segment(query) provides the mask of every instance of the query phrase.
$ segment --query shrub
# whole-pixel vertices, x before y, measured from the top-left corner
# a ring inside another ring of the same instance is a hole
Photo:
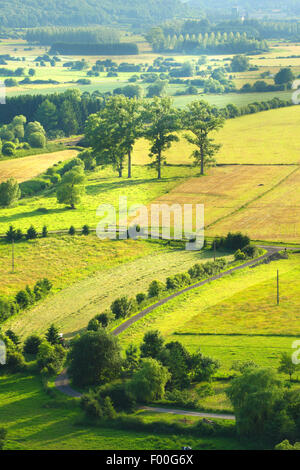
[[[239,249],[235,252],[234,256],[235,260],[245,260],[246,258],[246,256],[244,252],[243,252]]]
[[[29,135],[28,140],[29,145],[33,148],[44,148],[46,145],[46,139],[45,135],[39,132],[34,132]]]
[[[157,280],[155,280],[151,282],[148,289],[148,297],[150,298],[159,296],[165,289],[165,285],[161,282]]]
[[[27,291],[25,290],[20,290],[16,295],[15,299],[20,308],[23,309],[27,308],[30,304],[31,303],[30,298]]]
[[[94,318],[90,320],[88,324],[87,329],[89,331],[98,331],[100,329],[100,325],[99,321],[95,318]]]
[[[71,226],[69,229],[69,235],[74,235],[76,232],[75,228],[73,227],[75,226]]]
[[[6,363],[7,369],[11,372],[15,373],[23,370],[25,366],[25,362],[24,357],[21,352],[16,350],[11,350],[9,347],[7,350]]]
[[[114,301],[111,306],[111,310],[117,319],[120,318],[124,318],[129,315],[134,309],[134,304],[132,299],[127,299],[129,298],[124,296]]]
[[[108,326],[112,319],[112,316],[110,312],[103,312],[95,317],[95,318],[103,328],[106,328]]]
[[[254,257],[258,256],[259,252],[258,248],[254,246],[249,244],[250,245],[245,246],[242,250],[242,251],[247,257],[252,258],[256,258]]]
[[[42,338],[40,336],[36,335],[32,335],[28,337],[27,338],[24,343],[24,349],[23,347],[24,353],[35,355],[38,353],[39,347],[40,346],[42,342]]]
[[[28,230],[27,229],[26,238],[27,240],[34,239],[36,239],[38,236],[38,234],[36,230],[32,224]]]
[[[132,412],[136,407],[136,402],[133,396],[127,392],[126,384],[123,382],[116,382],[108,384],[101,386],[98,390],[98,400],[104,401],[105,397],[109,397],[111,400],[115,409],[119,412],[121,411]]]
[[[85,235],[89,235],[90,231],[89,227],[88,225],[84,225],[82,229],[82,234]]]
[[[42,231],[42,237],[45,238],[48,236],[48,230],[46,225],[44,225]]]
[[[138,304],[140,304],[144,301],[146,300],[147,296],[145,293],[140,293],[136,295],[136,300]]]
[[[5,142],[2,147],[2,154],[6,156],[13,156],[15,153],[16,147],[14,143],[12,142]]]
[[[188,273],[185,273],[181,274],[177,274],[173,276],[167,278],[166,285],[167,289],[170,290],[178,289],[182,287],[187,286],[189,285],[191,281],[191,277]]]

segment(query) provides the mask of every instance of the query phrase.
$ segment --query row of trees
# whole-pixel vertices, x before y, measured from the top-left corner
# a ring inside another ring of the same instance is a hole
[[[108,44],[118,43],[120,39],[119,33],[116,29],[112,29],[104,27],[78,27],[80,28],[50,26],[50,27],[37,28],[26,30],[25,37],[28,42],[37,42],[43,45],[51,45],[54,43],[60,42],[72,44],[72,43],[79,44],[99,44],[103,43]]]
[[[185,53],[208,54],[231,54],[252,52],[265,51],[269,50],[267,42],[258,40],[252,37],[248,37],[246,32],[242,33],[236,32],[225,33],[218,32],[191,34],[187,33],[181,34],[166,35],[161,27],[155,27],[150,30],[146,37],[155,52],[169,51]]]
[[[215,154],[220,148],[210,137],[210,133],[221,128],[224,124],[224,118],[217,110],[203,101],[198,101],[190,104],[186,110],[180,111],[174,108],[170,97],[155,98],[150,102],[134,99],[129,99],[122,96],[114,96],[106,101],[105,106],[102,111],[89,117],[85,130],[86,140],[91,147],[98,165],[112,164],[118,172],[120,178],[123,173],[125,159],[126,155],[128,159],[128,177],[131,178],[131,159],[133,147],[136,141],[143,136],[150,142],[150,157],[152,161],[152,166],[156,169],[158,179],[161,178],[162,165],[165,160],[164,152],[171,147],[172,143],[179,140],[177,132],[182,129],[191,132],[184,137],[198,148],[193,153],[195,165],[200,166],[200,171],[203,176],[205,165],[213,163]]]
[[[8,318],[18,312],[27,308],[43,298],[48,295],[52,288],[52,284],[47,278],[37,281],[33,288],[26,286],[26,288],[21,290],[17,293],[13,299],[10,298],[0,297],[0,323],[4,322]]]

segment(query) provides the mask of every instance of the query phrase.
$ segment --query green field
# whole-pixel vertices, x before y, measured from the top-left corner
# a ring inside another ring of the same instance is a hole
[[[111,203],[118,209],[119,196],[128,196],[128,207],[133,204],[145,204],[169,191],[182,181],[196,174],[196,168],[184,167],[179,170],[175,167],[164,167],[163,172],[163,180],[157,180],[155,169],[137,166],[133,170],[133,179],[119,179],[111,168],[98,169],[88,175],[88,180],[86,186],[86,193],[75,211],[57,203],[56,192],[52,190],[47,191],[38,196],[22,199],[17,207],[1,209],[0,226],[0,233],[5,233],[11,223],[17,228],[26,229],[33,223],[39,231],[46,224],[49,230],[67,229],[72,225],[80,229],[85,223],[95,228],[99,220],[96,215],[96,210],[100,204]]]
[[[181,342],[191,351],[199,349],[217,359],[221,362],[221,374],[228,374],[233,361],[238,360],[246,361],[251,359],[261,365],[278,366],[281,351],[292,351],[292,342],[300,337],[299,306],[300,279],[299,254],[293,254],[286,260],[275,261],[269,264],[264,264],[251,269],[247,268],[194,290],[170,301],[149,314],[119,336],[124,346],[132,342],[137,343],[141,341],[146,329],[159,329],[168,340],[177,340]],[[279,268],[281,297],[280,306],[276,305],[276,274]]]
[[[49,239],[42,244],[38,241],[23,249],[23,262],[19,264],[18,272],[14,275],[3,269],[4,285],[9,280],[16,290],[16,286],[24,286],[28,274],[33,280],[45,274],[53,281],[56,288],[67,287],[27,312],[22,313],[6,322],[5,327],[10,327],[23,337],[35,332],[43,333],[53,322],[59,327],[66,337],[72,336],[78,331],[86,327],[89,320],[97,314],[110,307],[112,301],[119,297],[126,295],[134,296],[138,293],[146,291],[151,281],[155,279],[165,281],[168,276],[180,272],[186,271],[197,262],[205,262],[212,259],[213,254],[209,251],[199,252],[173,249],[156,242],[137,242],[130,240],[126,242],[100,242],[95,235],[90,235],[87,240],[83,237],[69,241],[65,238]],[[61,280],[55,276],[55,267],[49,270],[48,266],[56,262],[53,266],[58,266],[61,274]],[[38,256],[40,257],[40,267],[36,267]],[[226,255],[227,259],[231,260],[232,256]],[[60,255],[63,259],[65,253],[65,260],[59,260]],[[69,264],[70,256],[73,261]]]
[[[265,164],[300,164],[300,142],[298,133],[298,129],[300,124],[300,115],[298,106],[294,106],[286,108],[277,109],[240,117],[226,121],[224,128],[219,131],[215,136],[216,139],[222,146],[216,158],[218,164],[254,164],[258,165]],[[188,143],[180,134],[180,141],[173,144],[171,148],[166,153],[167,161],[172,164],[191,164],[192,160],[190,156],[193,150],[193,146]],[[149,145],[145,140],[141,140],[136,144],[133,158],[135,163],[140,164],[145,164],[148,159],[148,153]]]
[[[7,376],[0,376],[0,407],[1,425],[5,426],[8,432],[8,439],[4,449],[9,450],[113,450],[154,450],[165,449],[178,450],[185,445],[188,437],[168,435],[150,435],[141,432],[121,431],[86,425],[82,421],[83,417],[76,402],[72,399],[68,399],[58,394],[55,399],[49,397],[42,388],[40,377],[29,375],[18,374]],[[239,449],[243,448],[235,439],[207,438],[189,438],[189,442],[193,449]]]

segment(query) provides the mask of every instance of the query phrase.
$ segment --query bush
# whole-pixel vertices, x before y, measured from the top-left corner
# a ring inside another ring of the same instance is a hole
[[[26,238],[27,240],[34,239],[36,239],[38,237],[38,233],[35,228],[34,228],[32,224],[28,230],[27,229]]]
[[[5,156],[13,156],[15,153],[16,147],[14,143],[12,142],[5,142],[2,147],[2,154]]]
[[[235,252],[234,256],[235,260],[245,260],[246,258],[246,256],[244,252],[243,252],[239,249]]]
[[[138,304],[140,304],[146,300],[147,296],[145,293],[140,293],[136,295],[136,300]]]
[[[85,235],[89,235],[90,231],[89,227],[88,225],[84,225],[82,229],[82,234]]]
[[[31,147],[34,148],[44,148],[46,145],[46,139],[45,135],[39,132],[35,132],[31,134],[30,134],[28,138],[28,142]]]
[[[242,251],[246,256],[250,258],[254,258],[258,256],[259,252],[258,248],[254,246],[249,244],[250,245],[245,246],[242,250]]]
[[[114,382],[116,383],[112,383],[99,387],[97,395],[99,400],[103,401],[104,397],[109,397],[111,400],[115,409],[119,412],[121,411],[132,412],[136,409],[136,402],[132,395],[127,392],[126,385],[124,382]]]
[[[129,298],[125,296],[115,300],[111,305],[111,310],[114,315],[115,315],[116,319],[120,318],[124,318],[128,316],[133,312],[134,308],[134,304],[132,299],[127,299]]]
[[[6,362],[7,369],[11,372],[15,373],[23,370],[25,366],[25,362],[24,357],[20,351],[14,350],[10,350],[8,347],[7,351]]]
[[[20,290],[16,295],[15,299],[17,303],[21,309],[25,309],[30,305],[31,301],[30,297],[27,291],[25,290]]]
[[[69,229],[68,233],[70,234],[68,235],[74,235],[76,232],[75,228],[73,227],[75,226],[71,226]]]
[[[148,298],[157,297],[165,290],[165,285],[161,282],[157,280],[155,280],[151,282],[148,289]]]
[[[188,273],[184,273],[182,274],[178,274],[167,278],[166,285],[167,289],[170,290],[178,289],[182,287],[188,286],[191,282],[191,278],[189,274]]]
[[[32,335],[28,337],[27,338],[24,343],[24,347],[23,349],[24,353],[30,354],[33,355],[37,355],[39,348],[42,342],[42,338],[40,336],[36,335]]]

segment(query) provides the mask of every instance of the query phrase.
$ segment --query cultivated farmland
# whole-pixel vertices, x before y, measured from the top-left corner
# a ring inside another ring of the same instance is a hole
[[[61,161],[64,161],[73,158],[77,155],[78,151],[72,149],[50,153],[47,153],[20,158],[10,160],[0,161],[0,182],[12,177],[16,179],[19,182],[29,180],[37,176],[47,170],[51,166]]]

